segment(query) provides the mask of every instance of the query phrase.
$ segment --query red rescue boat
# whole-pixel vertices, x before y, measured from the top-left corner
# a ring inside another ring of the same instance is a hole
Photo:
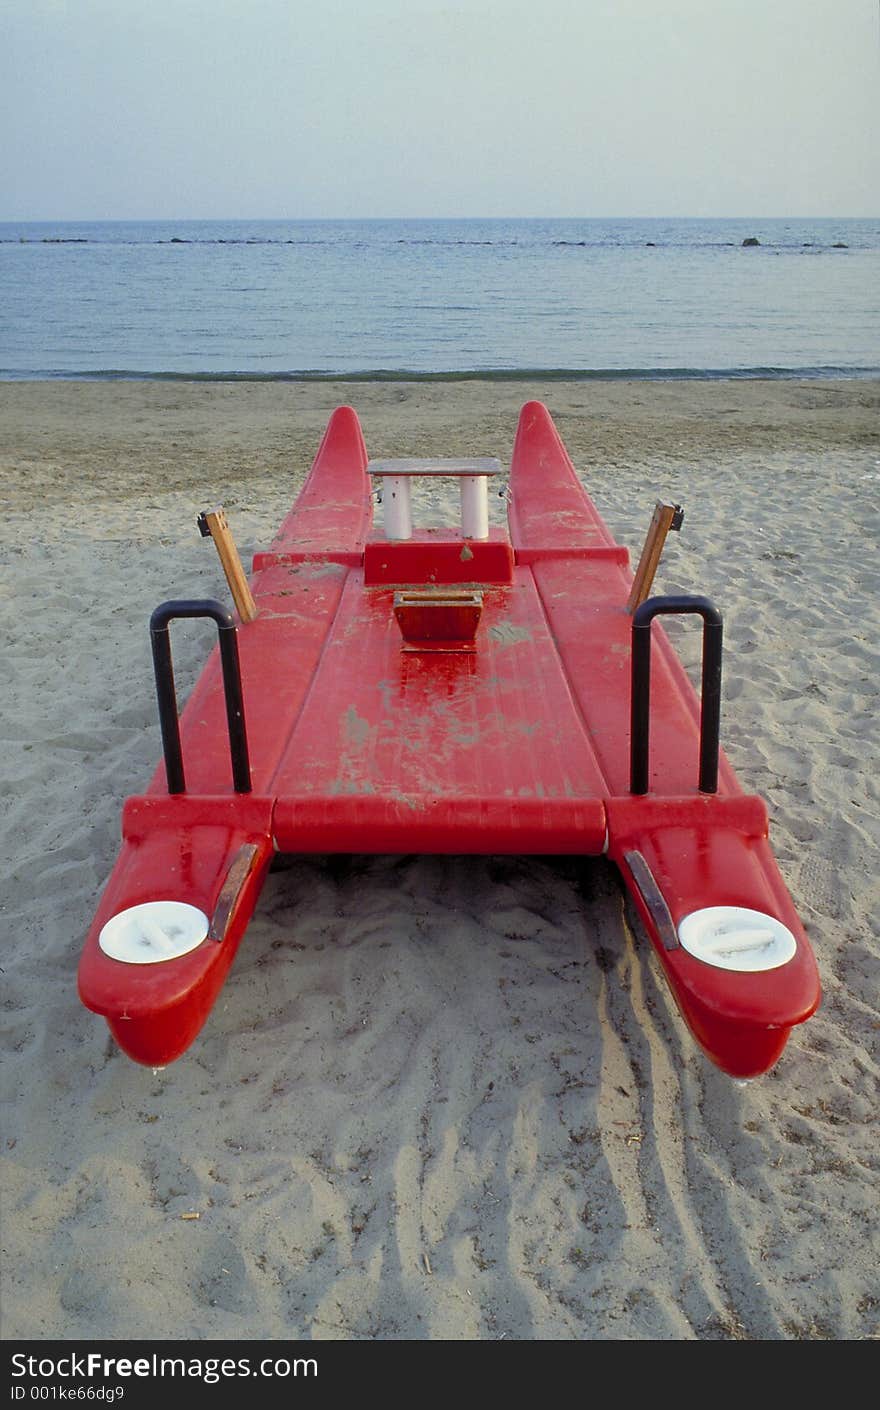
[[[533,401],[522,410],[509,477],[509,531],[488,527],[486,486],[499,464],[490,460],[369,462],[356,414],[346,406],[334,412],[305,486],[269,550],[256,556],[250,586],[258,615],[239,626],[219,602],[171,601],[156,610],[151,625],[165,757],[145,794],[124,804],[122,849],[88,936],[79,971],[80,998],[107,1021],[122,1050],[141,1063],[162,1067],[182,1054],[200,1032],[229,969],[275,853],[607,854],[619,868],[695,1041],[722,1070],[738,1078],[762,1074],[778,1060],[792,1027],[810,1017],[821,999],[815,959],[770,850],[765,804],[743,793],[719,745],[721,619],[708,598],[656,597],[628,612],[632,576],[626,549],[616,545],[580,483],[545,406]],[[178,722],[168,639],[169,622],[180,616],[213,616],[221,638]],[[461,485],[462,531],[412,529],[409,488],[413,475],[456,474]],[[703,696],[692,687],[656,616],[696,612],[703,620]],[[384,526],[372,527],[373,485],[381,485]]]

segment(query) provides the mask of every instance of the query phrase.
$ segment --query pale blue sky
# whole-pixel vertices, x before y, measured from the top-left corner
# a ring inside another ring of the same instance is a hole
[[[450,0],[13,0],[0,0],[0,219],[566,215],[879,215],[880,211],[880,17],[875,0]]]

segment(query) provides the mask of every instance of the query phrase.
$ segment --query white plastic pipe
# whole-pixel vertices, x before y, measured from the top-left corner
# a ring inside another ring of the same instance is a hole
[[[488,479],[486,475],[461,476],[460,483],[461,519],[462,536],[467,539],[484,540],[489,537],[488,509]]]
[[[411,538],[413,529],[410,476],[384,475],[382,490],[383,520],[386,534],[389,540],[407,540]]]

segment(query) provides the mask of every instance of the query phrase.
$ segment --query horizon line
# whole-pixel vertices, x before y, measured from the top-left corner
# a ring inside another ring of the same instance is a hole
[[[213,216],[184,215],[46,216],[0,216],[0,224],[155,223],[230,223],[234,222],[311,223],[378,222],[499,221],[535,221],[688,220],[880,220],[879,212],[871,214],[855,214],[782,213],[761,215],[745,212],[718,215],[682,214],[629,214],[567,215],[553,214],[531,215],[352,215],[263,215],[259,216],[239,215]]]

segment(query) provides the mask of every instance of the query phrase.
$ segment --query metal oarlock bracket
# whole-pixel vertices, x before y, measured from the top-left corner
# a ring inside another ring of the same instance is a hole
[[[166,774],[170,795],[185,792],[185,779],[169,631],[169,623],[176,618],[209,618],[217,623],[234,788],[239,793],[251,792],[249,756],[243,702],[236,625],[229,611],[218,600],[170,600],[155,608],[150,620],[150,633]]]
[[[637,795],[647,794],[649,787],[650,667],[651,653],[651,626],[655,615],[696,614],[703,618],[702,669],[699,767],[699,791],[713,794],[717,791],[721,698],[722,642],[722,616],[710,599],[699,596],[669,596],[649,599],[635,610],[632,626],[632,650],[630,792]]]

